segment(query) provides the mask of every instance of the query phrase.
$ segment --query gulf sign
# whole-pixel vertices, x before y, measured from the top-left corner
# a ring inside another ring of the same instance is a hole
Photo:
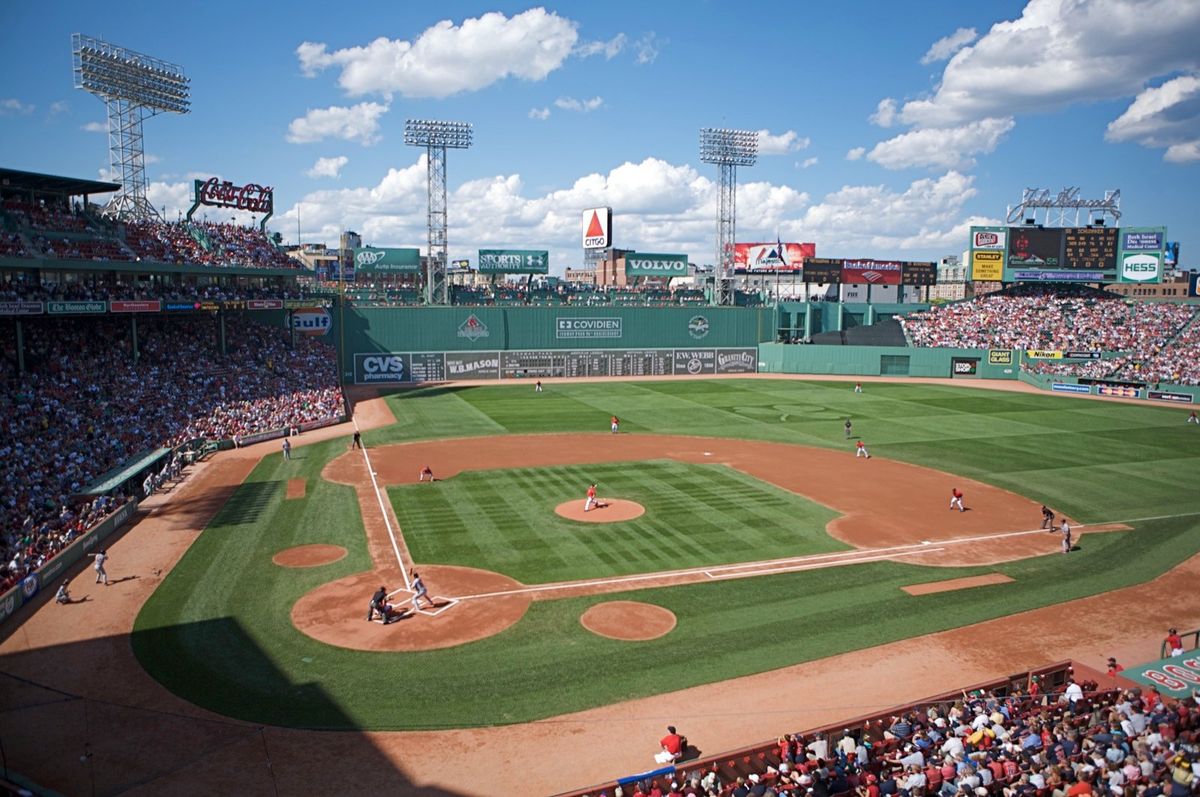
[[[606,249],[611,247],[611,233],[612,211],[611,207],[598,207],[585,210],[582,216],[582,245],[585,250],[598,249]]]
[[[843,263],[841,280],[843,284],[859,284],[900,285],[903,267],[900,262],[863,259],[854,260],[846,259]]]
[[[327,335],[332,327],[332,317],[327,309],[318,307],[308,307],[293,310],[290,315],[291,328],[297,332],[306,336],[317,337]],[[285,325],[287,324],[285,316]]]
[[[751,272],[800,272],[807,258],[816,257],[815,243],[773,242],[775,243],[737,243],[734,247],[734,264],[736,269],[745,269]]]

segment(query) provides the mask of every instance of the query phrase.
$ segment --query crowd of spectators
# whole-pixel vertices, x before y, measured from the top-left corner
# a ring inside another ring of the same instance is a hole
[[[315,295],[303,286],[261,286],[230,284],[207,284],[196,282],[173,283],[154,281],[119,281],[105,276],[81,281],[0,282],[0,301],[98,301],[123,300],[202,301],[228,301],[252,299],[294,299],[298,300],[324,298],[324,294]]]
[[[16,218],[32,229],[40,230],[78,232],[87,231],[89,226],[85,217],[67,207],[43,202],[31,202],[14,198],[7,198],[0,206],[4,212]]]
[[[1200,383],[1200,347],[1195,325],[1196,307],[1187,304],[1138,302],[1086,286],[1017,285],[973,300],[937,307],[898,318],[910,343],[915,346],[967,348],[1032,349],[1120,354],[1119,358],[1071,363],[1036,361],[1028,369],[1040,373],[1094,377],[1135,378],[1146,382]]]
[[[86,239],[80,238],[72,239],[64,238],[52,239],[39,235],[33,238],[33,246],[43,256],[52,258],[103,262],[108,261],[130,261],[134,259],[129,252],[116,241],[108,239],[90,238]]]
[[[296,269],[301,267],[299,262],[289,257],[270,240],[265,232],[255,227],[205,221],[178,221],[174,222],[130,222],[125,227],[125,241],[139,259],[178,264],[186,263],[222,267]]]
[[[341,416],[343,408],[332,347],[300,335],[293,350],[286,330],[270,328],[235,317],[226,320],[228,354],[219,354],[216,324],[210,317],[185,316],[143,319],[138,326],[138,360],[132,360],[131,326],[123,319],[99,318],[83,324],[56,319],[28,320],[23,324],[27,373],[16,373],[16,342],[11,324],[0,330],[0,348],[4,369],[0,399],[0,531],[5,582],[32,570],[117,505],[121,499],[79,504],[71,498],[99,476],[139,453],[201,437],[224,439]]]
[[[780,737],[775,751],[759,757],[757,770],[735,778],[722,778],[718,765],[687,772],[685,767],[666,779],[652,779],[602,792],[607,797],[765,797],[771,794],[803,797],[1099,797],[1187,797],[1195,794],[1200,775],[1200,715],[1195,696],[1170,705],[1154,690],[1097,690],[1097,684],[1069,682],[1060,694],[1042,695],[1035,679],[1028,693],[1002,695],[990,692],[975,692],[950,705],[937,705],[874,722],[836,734],[790,734]]]
[[[27,255],[27,250],[20,235],[12,233],[0,233],[0,256],[23,257]]]

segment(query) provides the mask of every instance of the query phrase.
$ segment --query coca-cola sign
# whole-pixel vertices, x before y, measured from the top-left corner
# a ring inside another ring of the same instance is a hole
[[[213,176],[206,181],[196,180],[195,185],[197,204],[231,208],[258,213],[273,214],[273,187],[266,187],[255,184],[247,184],[243,186],[236,186],[230,181],[221,181]]]

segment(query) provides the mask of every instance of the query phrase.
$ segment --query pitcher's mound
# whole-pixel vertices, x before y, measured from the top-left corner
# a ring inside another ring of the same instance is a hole
[[[676,617],[670,610],[656,605],[632,601],[610,601],[592,606],[581,615],[580,622],[587,630],[601,636],[628,641],[642,641],[656,639],[669,633],[676,625]]]
[[[585,502],[581,499],[576,499],[559,504],[555,509],[556,514],[571,520],[596,523],[603,523],[625,521],[635,519],[645,513],[645,508],[637,502],[620,499],[603,499],[602,503],[594,506],[587,512],[583,511]]]

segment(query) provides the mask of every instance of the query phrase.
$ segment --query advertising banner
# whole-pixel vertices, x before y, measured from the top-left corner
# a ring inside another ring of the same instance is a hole
[[[1030,349],[1026,351],[1026,359],[1063,359],[1063,352],[1060,350],[1046,350]]]
[[[582,215],[582,248],[587,249],[605,249],[611,247],[611,234],[612,210],[609,206],[585,209]]]
[[[392,353],[362,354],[356,352],[353,357],[354,375],[354,383],[358,385],[400,383],[412,381],[410,374],[410,359],[408,354]]]
[[[757,348],[745,348],[743,349],[718,349],[716,353],[716,373],[720,374],[739,373],[753,373],[757,371]]]
[[[1188,295],[1192,297],[1200,297],[1200,271],[1191,274],[1188,283]]]
[[[842,284],[871,284],[900,285],[903,266],[899,261],[878,261],[869,259],[843,260],[841,279]]]
[[[1194,395],[1187,393],[1156,390],[1150,390],[1147,394],[1148,399],[1177,403],[1185,403],[1190,404],[1194,402]]]
[[[482,249],[478,252],[478,272],[483,273],[509,273],[548,274],[548,250],[522,250]]]
[[[1098,351],[1067,351],[1063,353],[1064,358],[1069,359],[1090,359],[1097,360],[1102,358],[1102,353]]]
[[[163,303],[162,308],[164,312],[197,311],[201,309],[201,302],[176,302],[168,301]]]
[[[1019,281],[1044,281],[1063,282],[1071,281],[1094,282],[1102,282],[1106,278],[1104,272],[1078,270],[1080,271],[1035,271],[1019,270],[1011,272],[1012,279]]]
[[[1008,227],[971,227],[971,250],[989,250],[1004,252],[1007,248]]]
[[[367,247],[353,249],[354,270],[373,274],[416,274],[420,272],[421,263],[420,250],[415,248],[386,248]]]
[[[39,315],[43,313],[43,305],[41,302],[19,301],[7,301],[5,302],[0,302],[0,315],[9,316]]]
[[[627,277],[641,276],[660,277],[682,277],[688,275],[688,256],[683,254],[631,253],[625,255],[625,272]]]
[[[1136,253],[1122,252],[1119,275],[1120,282],[1132,282],[1136,283],[1157,282],[1161,281],[1161,255],[1157,252],[1142,252]]]
[[[1121,387],[1106,385],[1097,385],[1097,392],[1099,395],[1129,398],[1140,398],[1140,389],[1129,387]]]
[[[103,301],[53,301],[47,303],[47,313],[52,314],[102,314],[108,311],[107,303]]]
[[[810,242],[800,243],[767,242],[763,243],[735,243],[734,248],[734,263],[735,269],[748,271],[752,273],[796,272],[801,271],[807,259],[815,256],[816,244]]]
[[[445,371],[447,379],[498,379],[500,375],[500,352],[446,352],[445,357]]]
[[[975,281],[998,282],[1003,279],[1004,259],[1004,253],[1000,251],[976,251],[971,254],[971,279]]]
[[[1128,228],[1121,231],[1121,249],[1127,251],[1163,251],[1164,233],[1161,229],[1148,228],[1150,229]]]
[[[1062,392],[1078,394],[1091,394],[1091,389],[1089,386],[1076,384],[1054,382],[1051,386],[1052,391],[1057,392]]]
[[[596,339],[600,338],[611,339],[621,338],[623,319],[619,317],[596,318],[563,317],[556,317],[556,339]]]
[[[716,364],[715,351],[711,349],[703,349],[699,350],[674,350],[673,369],[675,374],[693,375],[714,374]]]
[[[128,313],[161,312],[161,302],[157,300],[137,301],[127,300],[129,301],[110,301],[109,306],[110,312],[117,313]]]
[[[283,301],[278,299],[252,299],[246,301],[246,309],[251,310],[272,310],[283,309]]]
[[[976,376],[977,374],[979,360],[973,358],[969,359],[965,358],[952,358],[952,376],[956,377],[965,376]]]
[[[992,365],[1011,365],[1013,361],[1012,357],[1013,351],[1005,349],[1003,350],[991,349],[988,354],[988,363]]]
[[[332,327],[332,316],[325,307],[308,307],[293,310],[284,320],[286,325],[290,315],[291,326],[297,332],[306,336],[315,337],[327,335]]]

